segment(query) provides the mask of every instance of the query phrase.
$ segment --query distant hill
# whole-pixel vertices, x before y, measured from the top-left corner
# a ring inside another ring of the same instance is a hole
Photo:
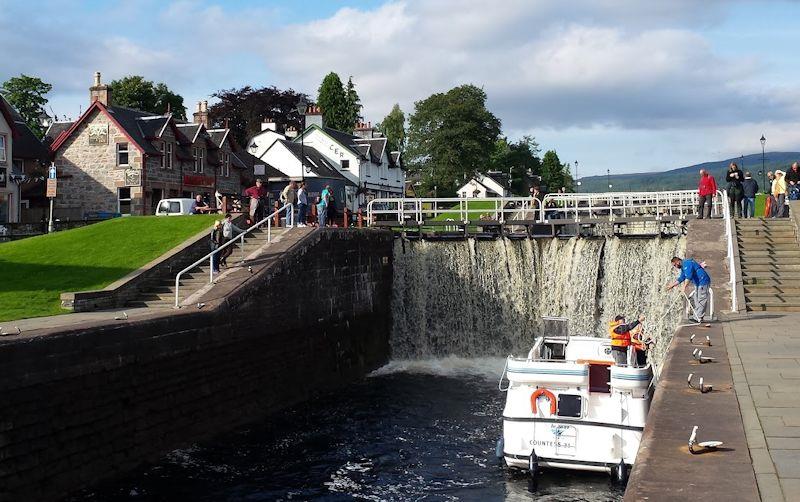
[[[761,186],[763,178],[758,174],[761,170],[761,153],[734,158],[699,164],[661,172],[638,173],[611,175],[610,182],[613,186],[612,191],[652,191],[690,189],[696,188],[699,177],[698,173],[700,169],[705,169],[715,177],[720,188],[724,185],[724,176],[731,161],[735,162],[746,171],[749,171]],[[767,152],[765,156],[765,167],[767,171],[777,169],[788,170],[791,164],[796,161],[800,161],[800,152]],[[580,192],[601,192],[608,191],[608,178],[603,175],[580,178]]]

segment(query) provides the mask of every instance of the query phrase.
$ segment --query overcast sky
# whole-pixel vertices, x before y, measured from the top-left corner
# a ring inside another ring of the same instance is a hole
[[[131,73],[164,83],[183,96],[190,114],[197,102],[216,90],[246,85],[291,87],[314,96],[322,77],[330,70],[355,79],[367,120],[379,122],[396,101],[409,114],[417,100],[467,82],[485,88],[491,109],[502,121],[504,133],[513,139],[531,133],[545,149],[555,148],[564,162],[579,161],[581,175],[661,170],[757,152],[762,131],[767,137],[767,150],[800,151],[800,60],[799,3],[690,0],[481,1],[477,0],[379,1],[155,1],[0,1],[0,81],[21,73],[38,76],[55,86],[49,97],[55,113],[75,118],[87,105],[93,71],[101,71],[105,82]]]

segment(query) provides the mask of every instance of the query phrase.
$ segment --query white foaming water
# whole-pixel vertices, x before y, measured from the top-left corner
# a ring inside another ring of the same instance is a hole
[[[527,352],[538,334],[542,315],[569,317],[571,333],[606,336],[607,322],[619,313],[634,319],[638,314],[646,315],[647,334],[657,341],[655,356],[660,359],[679,320],[680,302],[672,303],[674,295],[665,292],[664,287],[673,276],[669,260],[673,255],[682,256],[685,238],[624,239],[607,237],[560,239],[430,242],[396,240],[394,251],[394,281],[392,305],[393,328],[391,338],[392,353],[398,367],[412,368],[414,362],[427,361],[429,373],[452,370],[435,366],[455,356],[471,359]]]
[[[498,379],[503,370],[505,363],[505,359],[500,357],[489,357],[467,358],[456,356],[449,356],[441,358],[394,360],[371,373],[369,377],[376,377],[399,373],[422,374],[449,377],[473,376],[493,380]]]

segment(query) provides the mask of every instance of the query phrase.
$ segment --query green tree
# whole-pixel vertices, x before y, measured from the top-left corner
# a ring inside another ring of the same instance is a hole
[[[477,172],[485,171],[490,166],[491,156],[495,150],[501,124],[500,120],[486,108],[486,93],[475,85],[463,85],[442,93],[438,93],[415,103],[415,110],[409,119],[408,142],[406,150],[406,160],[410,170],[420,175],[423,187],[430,193],[435,186],[437,195],[445,196],[455,194],[459,184]]]
[[[52,90],[52,85],[44,82],[39,78],[22,74],[18,77],[13,77],[3,83],[1,91],[3,95],[8,101],[21,115],[30,129],[40,138],[44,136],[44,131],[39,121],[39,117],[48,101],[44,96]]]
[[[555,192],[563,186],[569,192],[573,192],[573,181],[568,165],[561,163],[557,153],[553,150],[548,150],[543,156],[541,164],[541,174],[543,182],[549,192]]]
[[[361,111],[362,105],[351,76],[348,80],[345,90],[346,104],[346,123],[349,124],[349,128],[344,130],[350,133],[357,123],[362,120]]]
[[[536,185],[539,181],[535,178],[541,171],[540,148],[538,144],[532,136],[527,135],[514,142],[510,142],[504,137],[497,140],[490,162],[491,169],[511,174],[511,192],[518,195],[527,194],[530,187]]]
[[[338,75],[334,72],[330,72],[323,80],[318,91],[318,96],[317,103],[320,107],[322,111],[325,126],[342,131],[351,132],[355,123],[350,121],[347,94],[345,89]]]
[[[399,104],[395,104],[389,114],[376,126],[384,135],[387,138],[390,151],[404,151],[406,139],[405,122],[405,113],[400,109]]]
[[[177,119],[186,120],[186,110],[181,96],[173,92],[163,83],[156,84],[138,75],[130,75],[109,83],[113,93],[113,104],[152,113],[163,114],[169,110]]]

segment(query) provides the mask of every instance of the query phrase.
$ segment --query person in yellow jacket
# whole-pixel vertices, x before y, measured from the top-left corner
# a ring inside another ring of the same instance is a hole
[[[632,344],[632,337],[639,334],[641,330],[641,323],[645,320],[644,316],[639,316],[638,320],[636,320],[628,324],[624,316],[618,314],[613,321],[609,322],[609,336],[611,340],[611,347],[614,360],[616,365],[626,365],[628,349]]]
[[[774,199],[774,205],[771,211],[770,217],[774,218],[783,216],[783,212],[784,208],[787,191],[787,187],[785,177],[785,173],[781,170],[775,170],[775,178],[772,184],[772,195]]]

